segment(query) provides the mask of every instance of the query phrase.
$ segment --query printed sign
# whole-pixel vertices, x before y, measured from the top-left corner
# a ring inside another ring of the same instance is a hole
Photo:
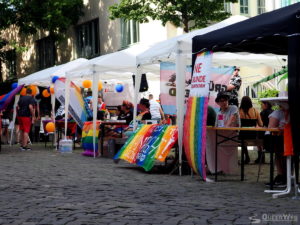
[[[191,86],[190,96],[200,97],[204,96],[208,96],[209,90],[210,76],[211,72],[212,52],[203,52],[199,54],[198,54],[195,62],[192,79]]]

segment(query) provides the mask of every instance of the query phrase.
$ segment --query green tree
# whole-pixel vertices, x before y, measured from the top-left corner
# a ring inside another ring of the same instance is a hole
[[[188,32],[193,29],[205,27],[210,23],[222,20],[230,16],[230,13],[224,11],[224,2],[237,2],[237,0],[121,0],[120,4],[115,4],[110,7],[110,19],[122,18],[126,20],[134,20],[143,23],[149,22],[150,18],[154,20],[161,20],[163,25],[169,22],[178,27],[183,27],[184,31]]]
[[[49,35],[55,38],[55,40],[61,40],[70,26],[76,24],[80,16],[82,16],[83,0],[0,0],[0,32],[8,28],[12,25],[19,27],[21,33],[26,35],[35,34],[39,31],[49,32]],[[4,43],[0,38],[0,44]]]

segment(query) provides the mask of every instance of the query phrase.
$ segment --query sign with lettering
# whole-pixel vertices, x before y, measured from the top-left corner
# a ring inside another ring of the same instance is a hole
[[[212,62],[212,52],[203,52],[198,54],[195,62],[192,79],[191,86],[190,96],[194,96],[199,97],[208,96],[209,91],[209,87]]]

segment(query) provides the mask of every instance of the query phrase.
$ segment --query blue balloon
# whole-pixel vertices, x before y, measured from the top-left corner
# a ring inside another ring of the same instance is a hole
[[[16,83],[12,83],[11,88],[14,89],[18,87],[18,83],[14,82]]]
[[[118,84],[115,86],[115,90],[118,92],[122,92],[124,88],[122,84]]]
[[[52,83],[55,83],[58,78],[59,80],[59,77],[58,76],[54,76],[53,78],[52,76]]]

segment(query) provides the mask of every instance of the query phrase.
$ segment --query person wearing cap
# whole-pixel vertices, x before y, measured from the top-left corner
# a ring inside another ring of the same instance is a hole
[[[242,81],[241,76],[239,74],[240,69],[239,67],[235,67],[233,73],[233,74],[230,80],[228,85],[227,86],[227,92],[231,93],[230,94],[229,103],[231,105],[236,105],[238,108],[239,103],[238,102],[238,92],[240,88]]]
[[[235,105],[229,105],[229,94],[226,92],[219,92],[215,100],[215,101],[220,107],[219,113],[217,111],[216,124],[217,127],[240,127],[240,120],[239,116],[238,109]],[[238,169],[238,161],[237,144],[231,141],[227,141],[224,145],[220,145],[218,148],[218,152],[217,171],[218,173],[222,172],[228,174],[235,174]],[[207,149],[206,158],[208,169],[211,173],[215,173],[215,158],[216,132],[208,132],[208,142],[210,144]],[[218,134],[228,137],[233,137],[237,135],[236,131],[218,131]],[[221,141],[219,137],[218,136],[218,141]]]

